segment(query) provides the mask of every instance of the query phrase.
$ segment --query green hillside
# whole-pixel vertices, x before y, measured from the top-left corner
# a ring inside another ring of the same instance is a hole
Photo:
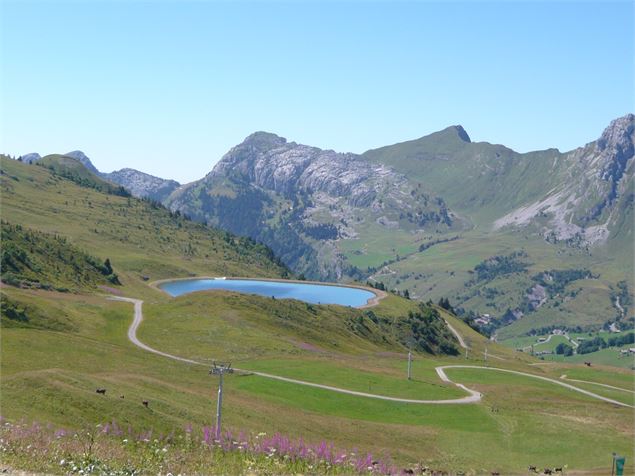
[[[2,282],[15,286],[48,289],[55,289],[59,291],[79,290],[85,288],[93,288],[98,284],[120,284],[109,260],[103,261],[87,254],[69,243],[65,238],[31,230],[18,225],[13,225],[3,221],[1,227],[2,252],[1,257]]]
[[[483,226],[519,206],[542,197],[552,188],[560,182],[561,154],[557,149],[520,154],[502,145],[496,145],[485,142],[472,143],[461,126],[453,126],[419,139],[367,151],[361,156],[372,162],[386,164],[405,174],[422,182],[428,189],[444,198],[452,209],[467,215],[476,225]]]
[[[117,194],[103,193],[96,185],[100,179],[84,169],[81,173],[85,180],[77,180],[57,174],[45,167],[24,164],[1,157],[2,218],[9,223],[65,238],[69,243],[91,255],[110,259],[116,268],[121,282],[134,288],[145,281],[196,274],[271,277],[287,275],[286,268],[272,261],[271,250],[246,238],[240,238],[188,220],[179,213],[172,213],[155,203]],[[67,159],[72,165],[80,164],[72,159]]]
[[[633,295],[630,252],[630,261],[620,260],[608,248],[584,249],[574,248],[561,244],[548,244],[540,237],[513,231],[486,233],[476,230],[462,235],[456,240],[439,243],[421,252],[413,253],[376,270],[371,278],[385,283],[389,288],[408,289],[411,296],[418,299],[431,299],[435,302],[445,296],[466,319],[488,314],[492,320],[491,325],[483,327],[486,331],[497,332],[501,339],[522,335],[539,329],[564,327],[573,330],[599,330],[616,321],[621,329],[633,328],[635,309],[630,304]],[[621,292],[628,305],[620,309],[615,305],[616,297]],[[542,278],[545,274],[555,280],[552,287],[546,286]],[[621,281],[624,285],[624,291],[618,286]],[[487,263],[502,263],[493,267]]]
[[[36,165],[46,168],[52,171],[55,175],[66,178],[84,187],[92,188],[105,193],[129,197],[130,193],[120,186],[115,185],[102,179],[90,171],[79,161],[73,158],[63,155],[55,154],[46,156],[37,162]]]
[[[13,422],[23,421],[80,429],[114,421],[123,428],[152,429],[155,434],[179,433],[187,424],[208,425],[212,422],[217,380],[207,373],[213,359],[228,359],[238,368],[350,390],[408,399],[454,399],[467,395],[462,389],[439,379],[437,365],[490,365],[556,379],[580,366],[557,363],[545,367],[530,365],[539,361],[490,341],[444,310],[390,294],[373,307],[365,309],[324,306],[233,293],[203,292],[172,298],[148,284],[154,280],[195,275],[281,277],[289,274],[262,245],[190,221],[151,202],[106,193],[54,174],[51,170],[1,158],[2,225],[22,248],[31,234],[39,244],[25,251],[27,258],[61,283],[71,278],[73,260],[109,260],[122,285],[99,281],[110,276],[94,274],[70,292],[2,284],[3,314],[0,353],[1,394],[0,415]],[[242,372],[225,377],[224,427],[253,434],[277,432],[310,442],[331,441],[338,447],[373,452],[401,467],[427,466],[444,471],[475,473],[490,471],[517,473],[531,464],[603,471],[611,451],[628,452],[633,438],[629,408],[617,407],[556,385],[523,376],[475,369],[447,369],[448,376],[484,394],[481,403],[461,405],[415,404],[357,396]],[[134,346],[127,334],[133,315],[133,305],[106,299],[112,293],[143,300],[144,319],[136,335],[144,344],[203,365],[174,360]],[[30,456],[26,441],[11,457],[10,464],[48,472],[66,472],[58,466],[62,455],[45,467]],[[584,378],[627,388],[632,371],[593,368]],[[441,320],[447,320],[464,339],[470,350],[461,349]],[[61,264],[41,257],[46,245],[62,255]],[[405,378],[408,348],[413,348],[412,381]],[[126,456],[114,450],[105,457],[125,465]],[[292,471],[281,457],[277,472]],[[20,272],[27,276],[34,268],[22,267]],[[105,395],[95,393],[96,388],[108,389]]]

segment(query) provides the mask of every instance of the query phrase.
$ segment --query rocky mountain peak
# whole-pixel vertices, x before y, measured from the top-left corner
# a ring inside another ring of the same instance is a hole
[[[208,177],[212,179],[217,177],[230,178],[287,196],[292,195],[299,189],[321,191],[336,196],[350,195],[351,200],[359,199],[365,201],[369,199],[369,184],[362,183],[373,174],[372,167],[353,154],[343,154],[291,142],[277,135],[263,132],[258,132],[249,136],[240,144],[230,150],[216,165]]]
[[[451,128],[455,130],[460,139],[464,141],[465,142],[469,143],[472,141],[471,140],[468,134],[465,130],[461,125],[457,125],[455,126],[451,126]]]
[[[629,162],[635,155],[635,116],[632,114],[628,114],[620,118],[613,120],[603,133],[596,143],[601,166],[600,173],[601,178],[610,184],[610,191],[605,202],[610,203],[615,199],[619,192],[619,183],[624,175],[628,166]],[[605,206],[604,202],[601,207]]]
[[[181,185],[177,181],[164,179],[130,168],[125,168],[106,174],[100,174],[103,178],[124,187],[131,192],[133,196],[140,197],[146,197],[158,201],[162,201]]]
[[[633,178],[635,150],[635,115],[628,114],[611,122],[598,140],[562,155],[561,165],[563,179],[545,195],[541,199],[518,208],[495,222],[495,228],[509,224],[525,225],[530,224],[537,224],[546,217],[550,217],[548,226],[541,225],[546,236],[550,236],[558,240],[568,240],[572,243],[582,243],[586,245],[605,242],[609,237],[611,231],[620,226],[619,210],[628,206],[626,201],[633,200],[629,188]]]
[[[40,160],[42,156],[38,153],[27,153],[29,154],[22,155],[21,158],[22,162],[25,163],[29,164],[34,163]]]
[[[426,142],[431,141],[440,141],[445,144],[467,143],[471,143],[471,140],[468,134],[461,125],[453,125],[441,130],[433,133],[420,139]]]
[[[613,120],[603,132],[597,143],[598,149],[601,151],[608,150],[613,153],[620,155],[633,155],[635,136],[635,115],[628,114],[617,119]]]
[[[88,156],[86,156],[81,150],[76,150],[63,154],[76,160],[77,160],[84,165],[84,167],[93,173],[99,175],[99,171],[92,163]]]
[[[283,145],[287,143],[286,138],[281,137],[273,133],[266,132],[262,131],[258,131],[248,135],[240,145],[249,146],[254,147],[258,149],[266,149],[278,147]]]

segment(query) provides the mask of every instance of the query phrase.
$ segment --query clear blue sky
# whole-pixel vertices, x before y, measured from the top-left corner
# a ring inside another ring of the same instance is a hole
[[[227,150],[255,130],[272,131],[297,142],[343,151],[360,152],[375,147],[419,137],[453,124],[462,124],[474,140],[502,143],[522,152],[554,146],[566,151],[597,138],[611,119],[634,110],[634,2],[431,3],[333,2],[324,3],[136,2],[37,2],[0,0],[2,23],[0,152],[18,155],[34,151],[44,154],[82,149],[102,172],[128,166],[182,182],[201,178]]]

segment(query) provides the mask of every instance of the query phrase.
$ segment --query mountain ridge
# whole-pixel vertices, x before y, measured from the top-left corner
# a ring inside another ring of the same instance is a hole
[[[629,114],[611,122],[596,140],[564,154],[555,148],[521,154],[503,145],[472,141],[462,125],[451,126],[421,138],[355,154],[338,152],[300,144],[270,132],[255,131],[234,147],[200,180],[183,185],[127,168],[99,177],[122,185],[136,196],[146,196],[194,219],[264,243],[298,274],[321,280],[367,280],[383,282],[389,289],[398,289],[420,299],[450,298],[468,316],[484,313],[493,316],[493,329],[504,325],[507,334],[526,332],[527,327],[557,324],[571,327],[573,316],[581,316],[583,327],[608,325],[632,317],[615,307],[616,290],[626,282],[627,295],[632,295],[631,274],[633,232],[635,115]],[[554,274],[558,276],[587,276],[568,283],[567,298],[553,298],[537,307],[533,300],[537,276]],[[475,280],[474,273],[491,268],[497,270]]]
[[[448,208],[440,197],[430,195],[417,183],[381,164],[375,165],[363,161],[359,155],[325,150],[293,142],[271,133],[257,132],[249,136],[240,144],[232,148],[203,179],[180,187],[166,201],[167,206],[200,220],[267,243],[293,266],[300,266],[299,271],[314,277],[327,276],[337,279],[345,276],[340,255],[335,244],[339,239],[351,239],[377,228],[407,230],[413,232],[458,229],[463,227],[462,220]],[[281,234],[286,234],[294,245],[307,253],[309,261],[290,255],[276,240],[282,240]],[[247,221],[237,214],[238,209],[250,211],[251,218]],[[312,248],[322,260],[310,252],[308,248]],[[227,214],[228,208],[237,212]]]
[[[113,183],[124,187],[134,196],[140,198],[146,198],[160,202],[164,200],[176,189],[181,185],[179,182],[169,179],[165,179],[131,168],[124,168],[110,172],[102,172],[97,169],[87,155],[82,150],[76,150],[63,154],[50,154],[65,157],[69,157],[81,163],[87,170],[101,178]],[[18,160],[24,163],[31,164],[39,163],[44,158],[38,153],[30,153],[18,158]]]

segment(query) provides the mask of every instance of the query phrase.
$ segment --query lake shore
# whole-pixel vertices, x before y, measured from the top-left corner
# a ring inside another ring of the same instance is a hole
[[[217,276],[190,276],[188,277],[163,279],[150,282],[149,286],[169,295],[169,293],[160,287],[163,284],[180,281],[197,280],[224,280],[231,281],[248,280],[253,281],[276,282],[303,284],[308,284],[322,286],[330,286],[334,287],[358,289],[367,291],[372,293],[375,297],[368,299],[366,303],[360,306],[354,306],[355,308],[362,309],[375,306],[383,299],[387,296],[387,292],[370,287],[357,284],[347,284],[324,282],[303,280],[299,280],[272,278],[231,277]]]

